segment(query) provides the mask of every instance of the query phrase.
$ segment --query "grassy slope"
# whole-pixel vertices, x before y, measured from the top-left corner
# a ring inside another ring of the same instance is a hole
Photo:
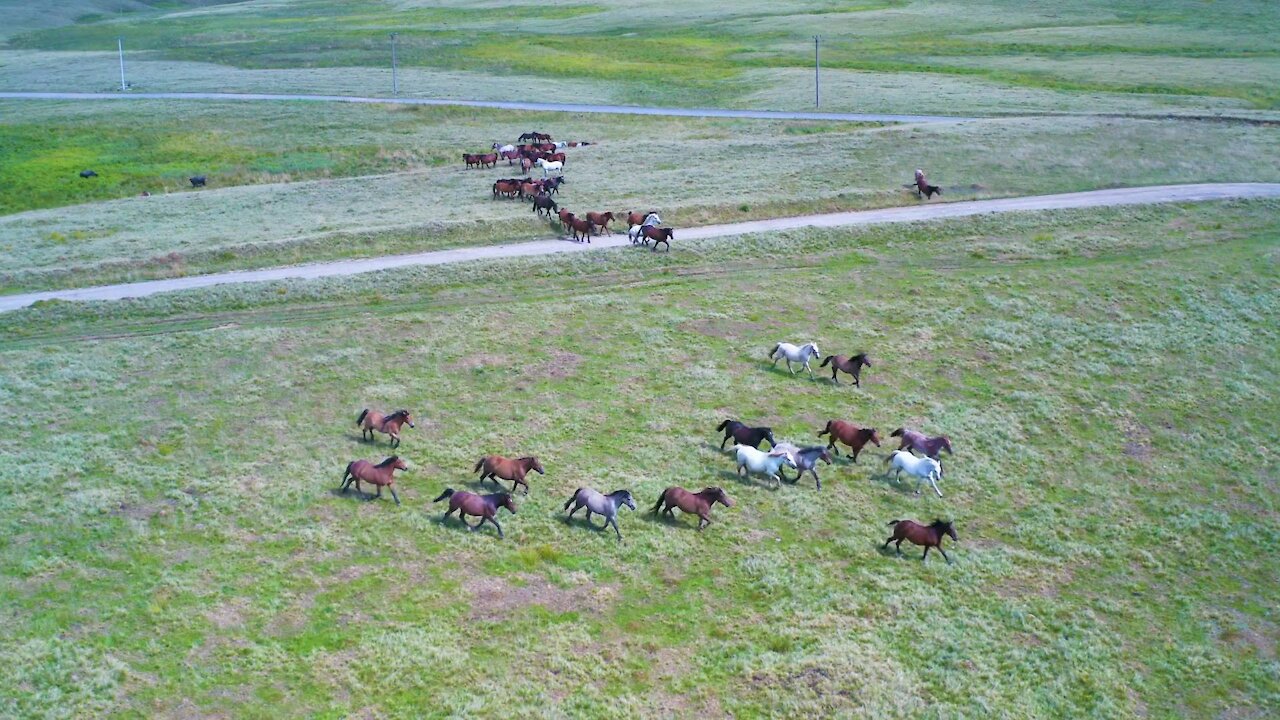
[[[20,716],[221,712],[237,716],[411,714],[610,716],[857,712],[878,716],[1264,716],[1277,699],[1275,602],[1277,526],[1276,462],[1265,441],[1277,436],[1278,205],[1274,201],[1004,217],[860,232],[812,232],[685,245],[668,257],[626,252],[462,267],[451,277],[411,270],[377,278],[225,289],[87,309],[56,303],[0,318],[0,414],[29,418],[0,440],[8,471],[0,488],[1,654],[11,678],[0,689],[0,713]],[[807,438],[830,415],[891,427],[903,422],[950,434],[958,446],[939,500],[895,489],[870,462],[828,468],[820,505],[811,486],[770,489],[734,479],[709,430],[725,414],[770,423],[786,438]],[[625,514],[625,544],[558,519],[559,506],[575,486],[633,487],[642,503],[668,484],[722,483],[739,502],[705,532]],[[491,451],[540,453],[549,468],[507,526],[507,542],[442,524],[428,502],[443,486],[466,487],[474,457]],[[362,405],[403,405],[420,413],[402,448],[414,469],[402,482],[402,508],[330,494],[345,460],[384,451],[359,444],[351,420]],[[827,351],[870,350],[875,363],[862,390],[786,376],[761,361],[769,342],[811,336]],[[877,553],[890,517],[956,517],[961,537],[952,566]]]
[[[920,166],[946,188],[946,200],[1093,189],[1100,187],[1203,181],[1280,180],[1275,164],[1258,160],[1280,157],[1280,140],[1270,127],[1086,118],[1008,119],[927,127],[499,113],[476,110],[310,105],[185,104],[156,101],[126,106],[23,105],[27,112],[0,123],[0,163],[10,181],[0,192],[0,206],[13,209],[154,191],[156,196],[0,217],[0,284],[11,292],[335,258],[539,238],[555,233],[518,202],[493,202],[489,186],[512,169],[467,171],[456,155],[534,127],[597,144],[572,150],[560,203],[576,211],[659,207],[674,226],[917,202],[899,186]],[[182,187],[195,172],[209,175],[211,187],[193,192]],[[87,182],[75,174],[80,167],[94,167],[102,176]]]

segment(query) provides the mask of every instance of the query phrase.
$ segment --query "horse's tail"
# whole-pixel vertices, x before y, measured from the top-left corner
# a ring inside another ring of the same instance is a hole
[[[824,429],[818,433],[818,437],[829,434],[831,430],[832,421],[829,420],[826,425]]]
[[[472,472],[476,472],[480,471],[485,462],[485,458],[481,458],[476,464]]]
[[[776,343],[772,348],[769,353],[769,357],[772,358],[776,355],[780,347],[780,343]]]
[[[730,419],[726,419],[715,429],[718,431],[723,431],[728,425],[731,421]]]
[[[353,464],[354,466],[354,461],[349,462],[345,469],[342,477],[342,481],[345,482],[348,476],[352,476],[351,468]]]
[[[357,419],[355,425],[360,426],[370,411],[367,408],[362,411]]]
[[[898,451],[893,451],[885,456],[883,462],[887,464],[894,458]]]
[[[567,510],[570,506],[577,498],[578,494],[582,492],[583,488],[578,488],[564,505],[562,509]]]
[[[451,488],[446,488],[441,495],[436,498],[432,501],[433,503],[438,502],[451,497],[455,491]]]
[[[892,520],[887,523],[887,526],[893,526],[902,521],[900,520],[894,519],[896,520]]]
[[[826,367],[831,361],[835,357],[832,355],[828,355],[821,363],[820,367]]]
[[[666,495],[670,488],[664,490],[660,495],[657,501],[653,507],[651,511],[653,514],[657,514],[665,499]]]

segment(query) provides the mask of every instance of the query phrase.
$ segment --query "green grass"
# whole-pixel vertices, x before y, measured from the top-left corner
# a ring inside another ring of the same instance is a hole
[[[449,276],[415,270],[322,283],[226,288],[99,307],[55,303],[0,318],[0,412],[18,421],[0,441],[3,604],[0,650],[12,677],[0,690],[0,714],[23,716],[226,714],[231,716],[472,715],[635,717],[663,714],[1083,717],[1263,716],[1275,705],[1277,620],[1269,589],[1280,565],[1265,549],[1277,539],[1275,465],[1261,449],[1277,432],[1277,203],[1269,201],[999,217],[858,232],[816,231],[683,245],[669,256],[629,251],[463,266]],[[726,414],[773,425],[780,436],[802,440],[835,415],[888,428],[908,422],[955,440],[941,500],[900,490],[878,473],[876,452],[824,469],[824,490],[736,481],[711,429]],[[642,504],[669,484],[723,484],[738,503],[704,532],[626,512],[623,543],[558,519],[562,501],[577,486],[632,487]],[[503,515],[507,541],[438,523],[441,487],[469,487],[469,466],[484,452],[539,453],[547,467],[514,517]],[[351,420],[364,405],[408,405],[420,418],[400,449],[414,469],[401,480],[402,507],[331,494],[345,461],[386,451],[360,443]],[[770,370],[763,353],[778,338],[815,338],[827,352],[869,349],[875,362],[859,391]],[[960,532],[952,566],[878,553],[889,518],[953,516]]]

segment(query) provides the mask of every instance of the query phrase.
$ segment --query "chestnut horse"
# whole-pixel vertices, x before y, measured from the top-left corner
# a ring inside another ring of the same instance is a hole
[[[651,210],[646,213],[635,211],[628,211],[627,218],[627,226],[636,226],[644,224],[651,215],[655,221],[649,224],[661,224],[661,220],[658,216],[656,210]]]
[[[401,505],[393,486],[395,470],[408,470],[407,464],[397,456],[391,456],[376,465],[366,460],[358,460],[350,462],[345,469],[340,487],[340,492],[345,493],[353,480],[358,493],[364,494],[359,484],[362,480],[377,486],[377,494],[373,499],[380,498],[383,486],[388,488],[397,505]]]
[[[591,243],[590,236],[591,231],[594,227],[594,223],[589,219],[570,217],[569,224],[575,241],[579,241],[579,234],[581,234],[581,238],[588,243]]]
[[[497,509],[504,507],[516,515],[516,507],[509,494],[503,493],[480,495],[463,491],[455,491],[451,488],[448,488],[432,502],[450,499],[449,508],[443,518],[448,518],[453,512],[458,511],[460,519],[470,532],[476,530],[487,521],[493,524],[499,533],[500,537],[504,537],[504,532],[496,519]],[[477,516],[481,520],[474,526],[468,524],[464,518],[468,515]]]
[[[923,545],[925,549],[922,560],[926,559],[929,549],[936,547],[948,564],[952,563],[941,546],[944,536],[949,535],[954,541],[958,542],[958,538],[952,522],[935,519],[930,525],[926,526],[911,520],[892,520],[887,525],[894,527],[893,535],[886,540],[881,549],[887,548],[890,543],[896,541],[897,553],[901,554],[901,542],[905,539],[918,546]]]
[[[609,211],[604,213],[594,212],[588,212],[586,216],[593,224],[602,230],[612,234],[612,230],[608,229],[608,223],[614,220],[613,212]]]
[[[659,243],[666,243],[668,253],[670,249],[670,240],[674,238],[674,233],[672,228],[666,226],[661,228],[649,225],[650,226],[642,226],[640,230],[640,237],[644,239],[646,246],[649,240],[654,240],[654,242],[652,250],[656,252]]]
[[[891,437],[901,437],[901,442],[899,450],[909,449],[919,452],[927,457],[937,460],[942,450],[946,450],[948,454],[953,454],[950,441],[946,436],[928,437],[922,433],[901,427],[891,433]]]
[[[865,353],[860,353],[850,357],[839,355],[830,355],[823,360],[820,367],[827,367],[830,362],[832,369],[832,380],[838,385],[837,371],[842,371],[853,376],[854,385],[860,387],[860,371],[863,366],[868,367],[872,366]]]
[[[727,507],[732,507],[732,501],[720,487],[708,487],[698,493],[692,493],[682,487],[668,487],[661,494],[651,513],[656,514],[662,513],[674,518],[673,508],[678,507],[684,512],[698,515],[699,519],[698,531],[710,524],[709,511],[717,501]]]
[[[524,494],[529,494],[529,486],[524,478],[531,469],[541,474],[546,474],[542,465],[534,456],[528,456],[517,459],[510,459],[495,455],[481,458],[473,468],[473,472],[481,472],[479,480],[493,479],[495,483],[502,485],[498,478],[513,482],[512,493],[518,485],[523,485],[526,489]]]
[[[726,433],[719,449],[724,450],[725,443],[732,437],[736,444],[746,445],[758,449],[761,442],[767,440],[773,448],[778,445],[774,439],[771,428],[767,427],[750,427],[736,420],[726,419],[715,429]]]
[[[837,440],[851,448],[853,462],[857,463],[857,456],[869,440],[879,448],[881,439],[876,430],[872,428],[863,428],[842,420],[830,420],[826,425],[825,430],[819,431],[818,436],[829,435],[829,443],[827,448],[839,454],[836,444]]]
[[[364,409],[357,418],[356,425],[362,428],[362,440],[374,441],[374,430],[389,435],[389,441],[392,447],[398,447],[400,443],[400,437],[399,433],[402,425],[408,424],[410,428],[415,428],[409,411],[401,409],[385,416],[381,412]]]

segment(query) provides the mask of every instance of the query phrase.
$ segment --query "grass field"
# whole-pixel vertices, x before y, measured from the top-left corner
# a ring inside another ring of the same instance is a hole
[[[1280,702],[1276,604],[1277,460],[1280,203],[1268,201],[1007,216],[859,231],[812,231],[687,244],[669,257],[628,251],[462,266],[449,275],[418,270],[305,284],[234,287],[91,307],[56,302],[0,317],[0,410],[12,423],[2,439],[0,652],[11,677],[0,689],[0,715],[23,717],[144,716],[457,716],[582,717],[815,715],[1023,717],[1269,717]],[[897,488],[879,472],[877,452],[824,470],[824,491],[735,480],[711,428],[726,415],[774,425],[780,437],[804,441],[829,417],[949,433],[956,446],[939,499]],[[671,484],[723,484],[737,503],[704,532],[626,512],[623,542],[560,519],[559,507],[576,486],[631,487],[642,504]],[[502,517],[508,540],[442,523],[430,501],[443,487],[470,488],[469,467],[485,452],[537,453],[548,467],[514,517]],[[413,468],[401,481],[402,507],[333,494],[344,462],[386,452],[360,443],[352,419],[365,406],[410,406],[420,418],[400,449]],[[860,391],[769,369],[766,348],[781,338],[818,340],[824,352],[870,351],[874,362]],[[878,552],[890,518],[954,517],[960,530],[953,565]]]

